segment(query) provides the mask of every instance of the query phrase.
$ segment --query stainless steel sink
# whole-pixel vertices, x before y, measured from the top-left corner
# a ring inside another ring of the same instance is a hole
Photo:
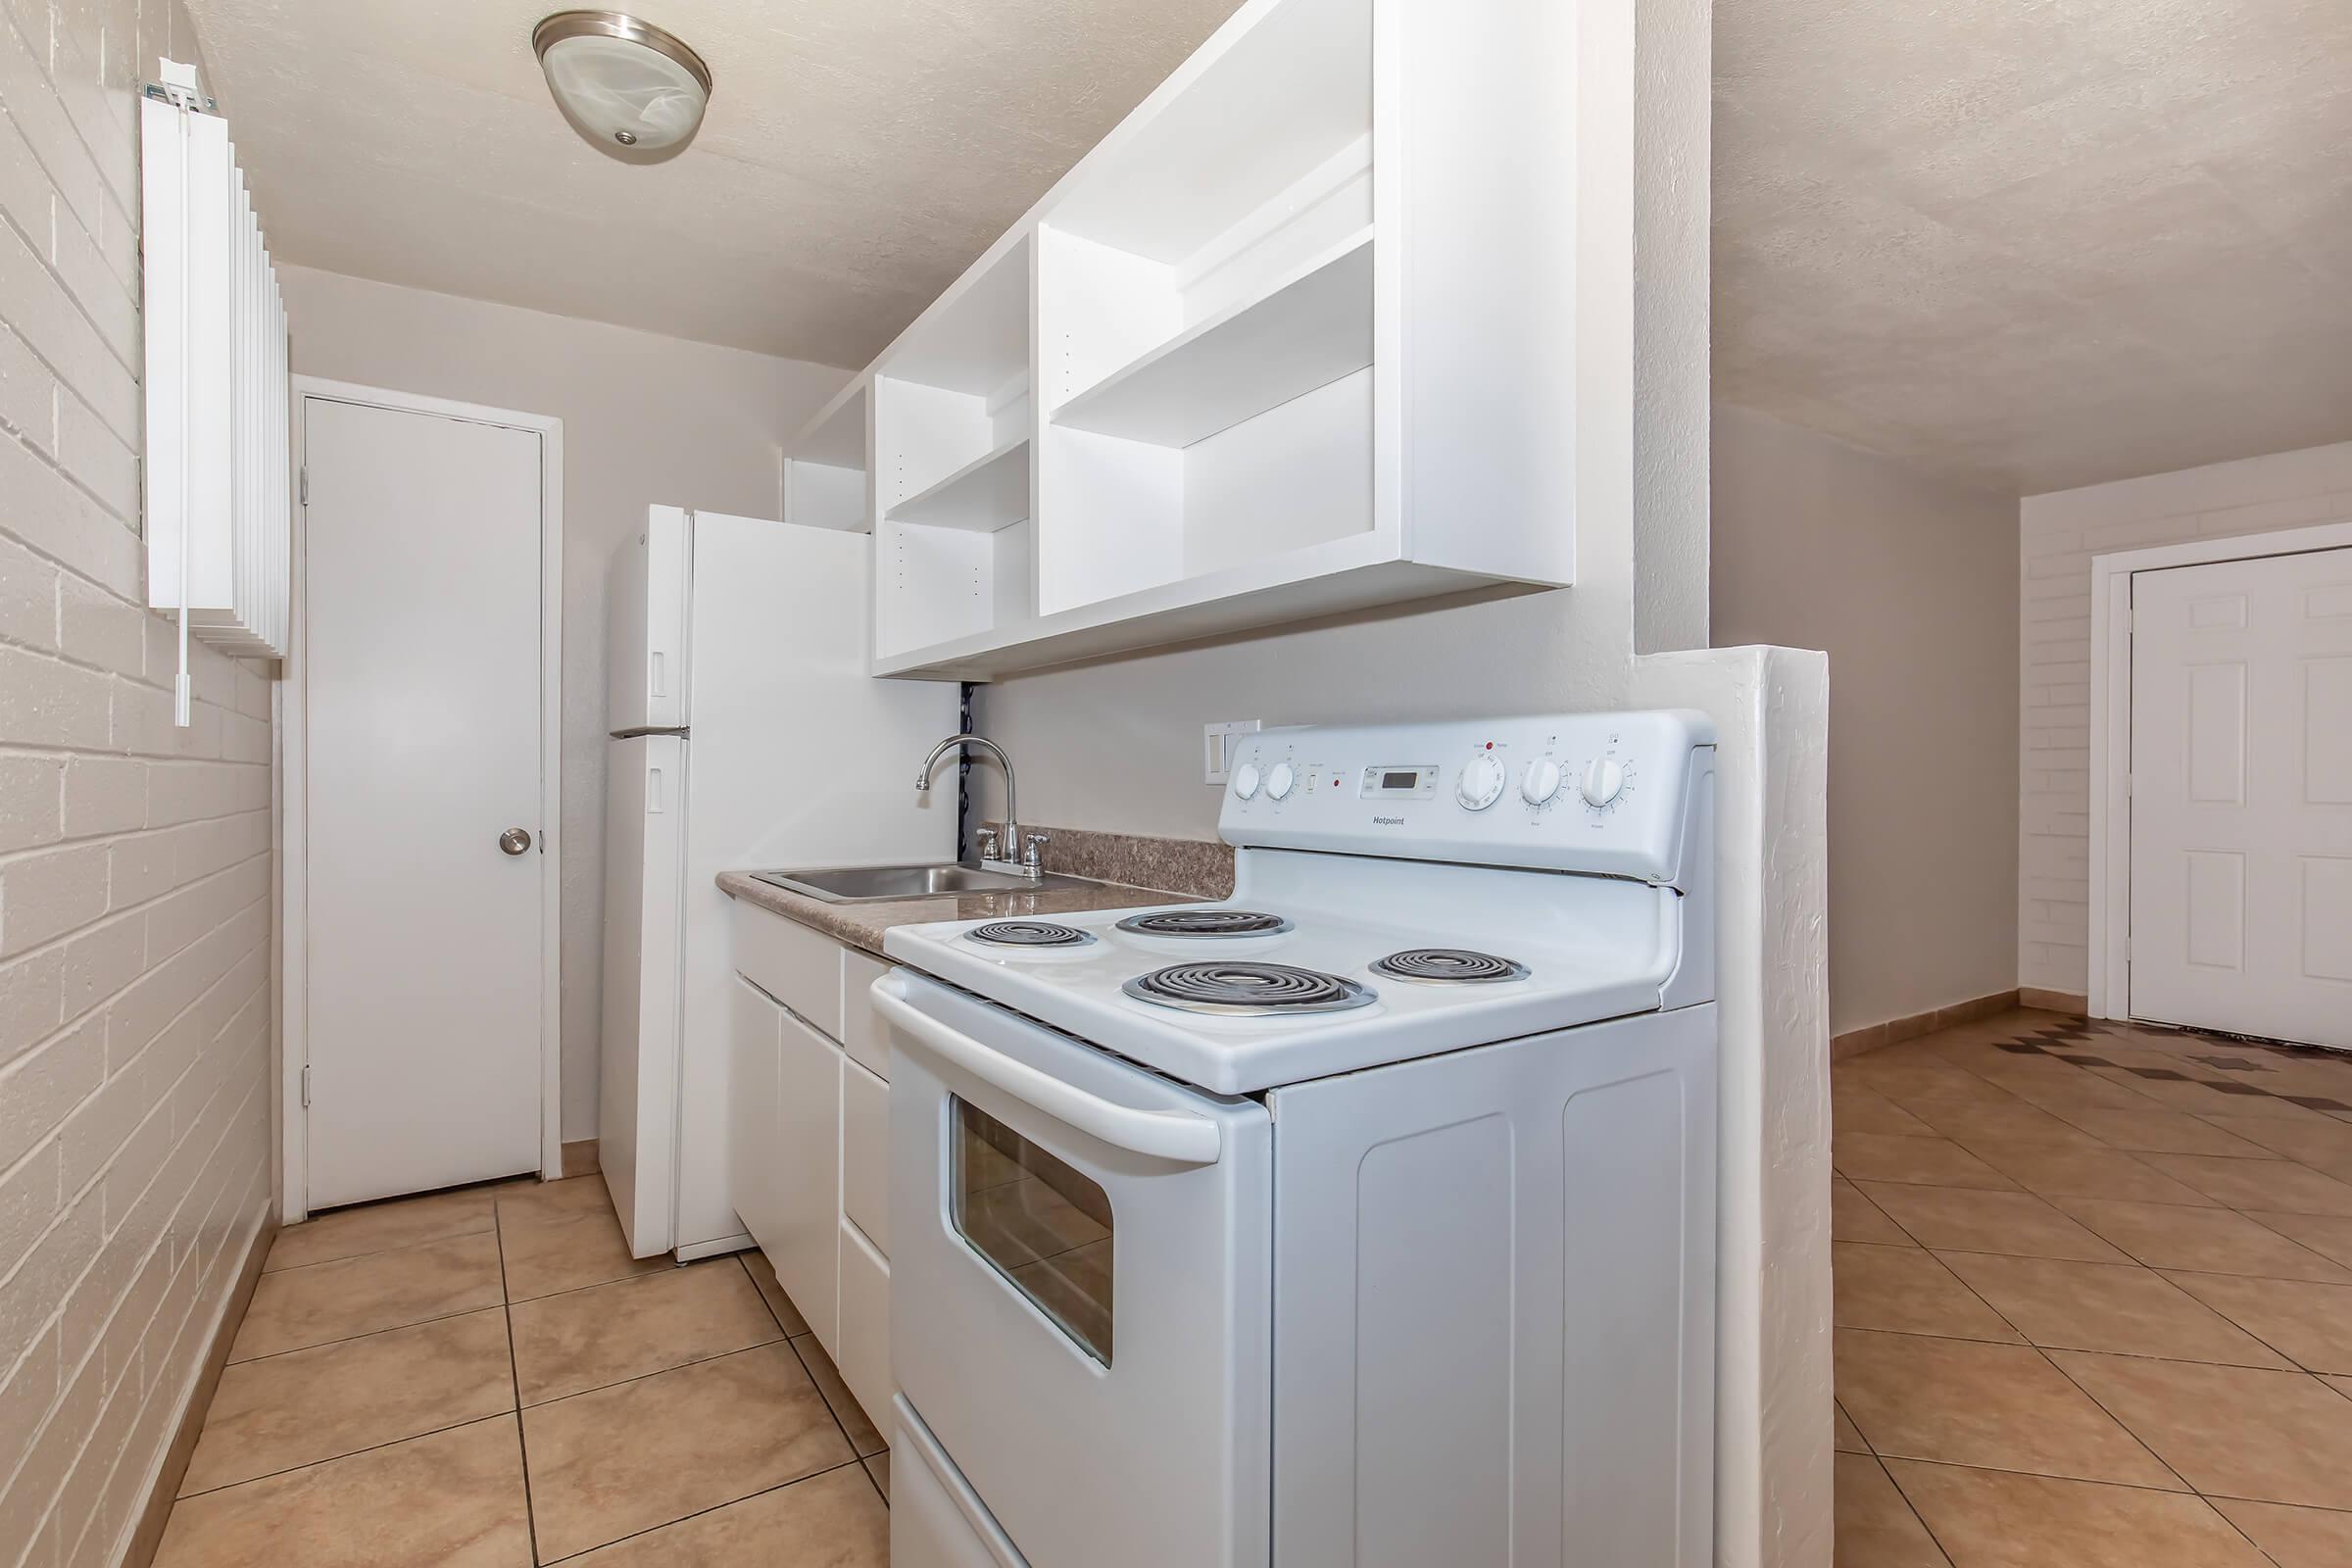
[[[1034,879],[960,863],[770,870],[754,872],[754,878],[794,893],[835,903],[876,902],[956,894],[1026,892],[1096,885],[1085,879],[1048,872]]]

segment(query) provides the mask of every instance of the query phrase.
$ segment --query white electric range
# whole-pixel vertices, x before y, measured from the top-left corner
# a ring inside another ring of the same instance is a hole
[[[874,1004],[892,1033],[892,1366],[898,1383],[893,1561],[897,1568],[1695,1568],[1711,1559],[1716,1089],[1712,731],[1699,714],[1642,712],[1263,731],[1236,758],[1219,831],[1238,851],[1235,895],[1214,905],[893,928]]]

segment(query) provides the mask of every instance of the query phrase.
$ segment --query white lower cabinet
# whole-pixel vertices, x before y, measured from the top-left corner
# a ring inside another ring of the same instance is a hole
[[[784,1235],[782,1147],[776,1135],[785,1009],[738,973],[732,1000],[729,1124],[729,1184],[737,1213],[746,1231],[765,1249]]]
[[[837,1366],[853,1396],[878,1426],[886,1418],[896,1389],[891,1366],[889,1327],[889,1266],[884,1256],[874,1249],[858,1226],[845,1217],[839,1225],[841,1341],[834,1352]]]
[[[845,1220],[860,1230],[878,1254],[887,1257],[890,1244],[888,1227],[889,1168],[889,1091],[887,1083],[853,1060],[844,1065],[843,1103],[843,1211]]]
[[[760,907],[739,902],[734,912],[737,990],[733,1027],[732,1180],[739,1216],[870,1420],[887,1431],[896,1388],[890,1364],[888,1231],[888,1053],[867,1002],[866,987],[889,965]]]
[[[780,1283],[829,1351],[838,1345],[839,1136],[842,1055],[833,1042],[789,1013],[783,1019],[783,1043],[779,1057],[779,1095],[774,1139],[778,1146],[778,1234],[772,1247],[763,1242]]]

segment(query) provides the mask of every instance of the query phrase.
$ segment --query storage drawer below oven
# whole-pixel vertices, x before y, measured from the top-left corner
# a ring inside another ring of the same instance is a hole
[[[893,1406],[891,1532],[891,1568],[1029,1568],[1022,1557],[921,1421],[902,1397]]]

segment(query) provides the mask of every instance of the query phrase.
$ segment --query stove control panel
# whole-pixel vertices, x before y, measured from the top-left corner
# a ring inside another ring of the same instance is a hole
[[[1385,725],[1269,729],[1242,738],[1220,819],[1220,835],[1232,844],[1579,871],[1674,882],[1698,780],[1711,791],[1714,732],[1703,714],[1660,710]]]

